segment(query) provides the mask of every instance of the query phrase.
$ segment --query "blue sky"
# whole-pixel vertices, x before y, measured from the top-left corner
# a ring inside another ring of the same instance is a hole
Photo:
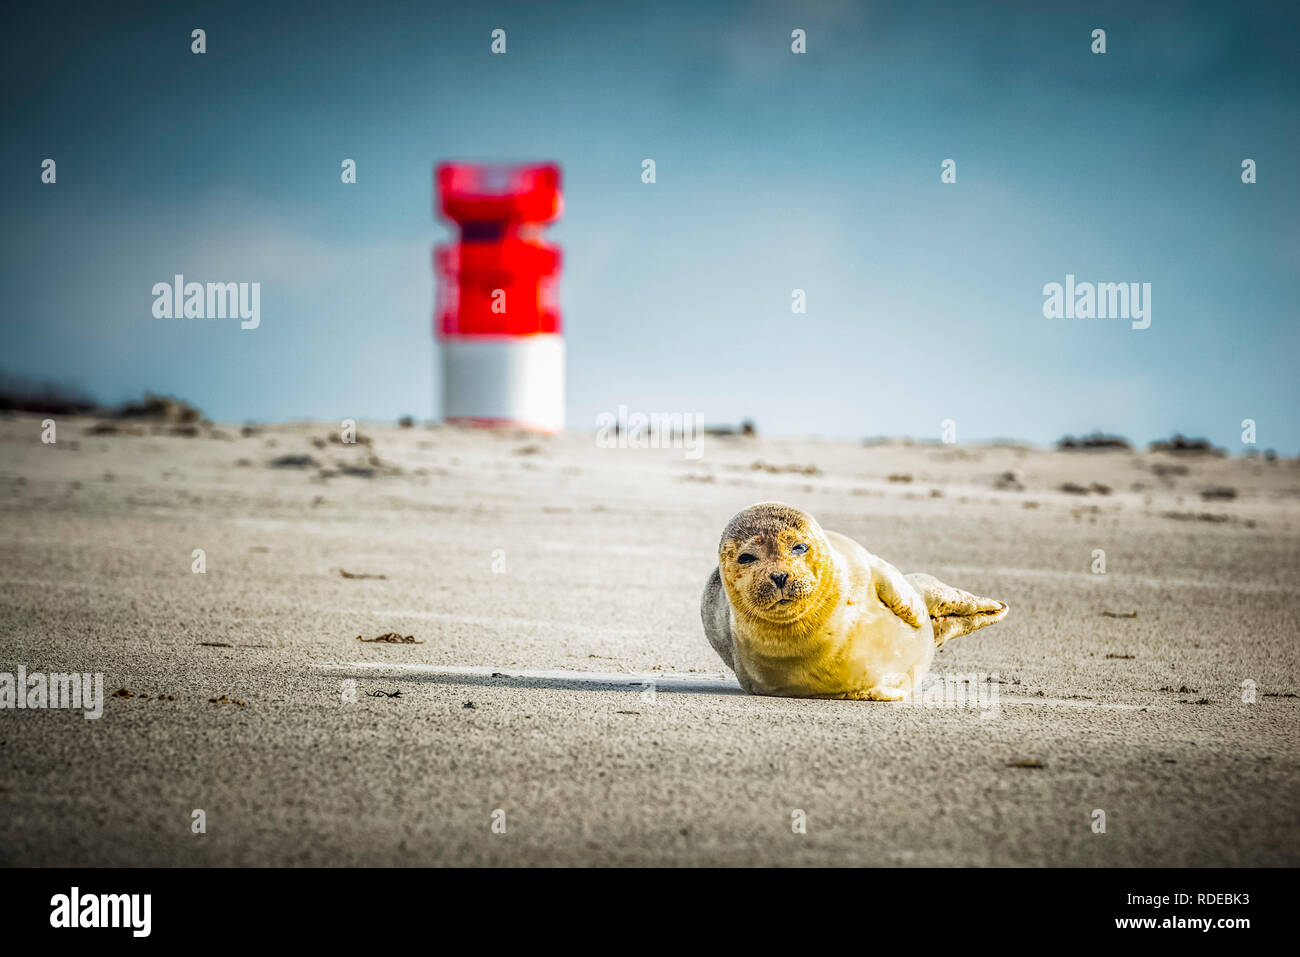
[[[753,418],[765,434],[936,437],[943,418],[956,419],[960,441],[1004,436],[1043,443],[1098,427],[1143,442],[1181,430],[1239,449],[1241,419],[1257,420],[1260,446],[1299,451],[1300,311],[1300,70],[1293,55],[1300,21],[1295,5],[1013,4],[696,3],[485,4],[457,13],[429,3],[273,4],[42,5],[4,14],[3,266],[0,369],[75,384],[110,402],[150,389],[185,396],[217,420],[429,417],[437,413],[430,249],[449,233],[432,215],[432,166],[441,159],[555,159],[565,167],[566,216],[549,234],[566,252],[561,292],[569,357],[569,427],[593,430],[600,411],[701,412],[711,424]],[[151,287],[179,272],[196,281],[261,281],[262,326],[153,318]],[[1044,319],[1042,286],[1077,279],[1152,283],[1152,327],[1137,332],[1121,321]],[[490,30],[507,30],[507,55],[490,54]],[[790,53],[792,28],[807,30],[808,54]],[[340,184],[342,159],[357,160],[358,184]],[[44,157],[57,159],[58,183],[39,182]],[[190,53],[192,28],[207,30],[207,54]],[[1258,184],[1241,184],[1240,162],[1257,160]],[[1107,30],[1107,54],[1090,53],[1090,32]],[[792,289],[806,290],[808,313],[791,314]],[[939,182],[943,159],[957,161],[957,183]],[[654,186],[639,179],[645,157],[658,164]]]

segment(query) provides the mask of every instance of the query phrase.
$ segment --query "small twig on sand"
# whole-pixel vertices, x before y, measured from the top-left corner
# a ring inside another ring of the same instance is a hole
[[[425,643],[422,641],[417,641],[412,635],[403,636],[395,632],[391,632],[372,638],[366,638],[360,635],[357,636],[357,640],[369,643],[387,643],[418,644]]]

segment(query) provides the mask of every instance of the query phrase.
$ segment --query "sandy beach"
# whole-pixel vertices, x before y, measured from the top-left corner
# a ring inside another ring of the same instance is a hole
[[[555,436],[362,422],[357,445],[332,441],[338,422],[245,428],[58,417],[56,442],[42,443],[41,415],[0,418],[0,671],[104,673],[103,718],[54,709],[0,712],[0,862],[9,865],[1298,865],[1300,857],[1300,468],[1295,460],[1146,452],[706,436],[697,461],[677,449],[601,449],[589,433]],[[996,684],[996,709],[747,697],[704,641],[697,607],[724,522],[742,506],[769,498],[795,504],[893,563],[1010,603],[1008,619],[943,648],[933,672]]]

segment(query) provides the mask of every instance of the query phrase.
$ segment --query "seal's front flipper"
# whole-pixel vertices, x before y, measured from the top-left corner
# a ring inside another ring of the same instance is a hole
[[[923,625],[927,610],[917,599],[915,592],[920,593],[920,588],[910,588],[899,571],[882,560],[876,559],[873,564],[873,575],[877,598],[901,619],[914,628],[919,628]]]
[[[905,576],[925,602],[933,625],[936,647],[951,639],[965,635],[977,629],[1001,620],[1007,613],[1009,609],[1005,603],[993,599],[983,598],[941,582],[928,574],[916,573]]]

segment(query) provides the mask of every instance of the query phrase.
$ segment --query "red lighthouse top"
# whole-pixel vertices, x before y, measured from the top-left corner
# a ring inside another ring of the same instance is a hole
[[[476,164],[444,162],[437,168],[437,188],[441,215],[462,225],[494,223],[508,227],[553,222],[562,212],[561,171],[557,164],[520,165]]]
[[[555,288],[561,265],[560,250],[540,239],[544,226],[558,218],[562,209],[561,172],[556,164],[537,164],[521,166],[441,163],[436,172],[438,212],[460,226],[459,242],[436,248],[433,261],[439,278],[435,328],[442,337],[483,336],[517,336],[560,332],[560,315]]]

